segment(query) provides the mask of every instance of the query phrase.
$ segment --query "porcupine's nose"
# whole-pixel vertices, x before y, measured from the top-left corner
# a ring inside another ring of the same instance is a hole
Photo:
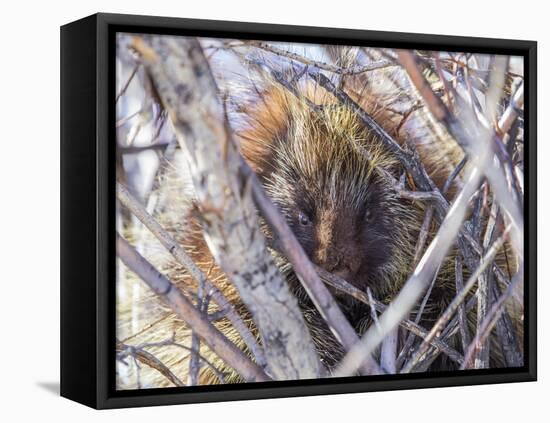
[[[360,266],[360,262],[357,251],[359,247],[355,244],[347,245],[338,245],[334,245],[334,250],[328,256],[324,268],[326,270],[350,283],[353,283]]]
[[[350,219],[340,211],[329,208],[322,212],[317,228],[317,238],[318,246],[312,258],[315,263],[327,271],[336,275],[348,281],[352,279],[358,269],[356,257],[357,255],[357,246],[352,236],[353,230],[350,230],[349,226],[342,223]]]
[[[350,267],[346,264],[344,255],[339,251],[335,251],[333,254],[329,254],[325,262],[321,265],[325,270],[338,276],[346,280],[350,278],[352,274]]]

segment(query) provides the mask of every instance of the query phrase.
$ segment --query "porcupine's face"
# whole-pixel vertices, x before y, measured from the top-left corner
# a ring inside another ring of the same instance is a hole
[[[312,261],[326,270],[343,278],[362,290],[368,285],[376,289],[376,282],[383,283],[384,273],[391,271],[399,237],[399,205],[387,185],[374,169],[374,165],[391,166],[391,161],[378,143],[362,128],[357,125],[347,111],[332,110],[315,119],[310,115],[296,116],[284,135],[274,144],[271,171],[264,183],[270,195],[286,217],[294,233]],[[363,146],[368,152],[368,156],[360,150],[357,145]]]

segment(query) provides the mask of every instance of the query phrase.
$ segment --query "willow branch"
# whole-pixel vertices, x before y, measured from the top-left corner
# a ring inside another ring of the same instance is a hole
[[[425,308],[429,299],[434,286],[436,282],[440,267],[440,265],[434,273],[432,280],[424,296],[416,314],[414,322],[417,324],[420,322]],[[414,340],[412,334],[409,334],[399,355],[397,363],[398,366],[401,367],[403,363],[413,344]]]
[[[455,168],[448,177],[445,182],[443,187],[442,188],[442,194],[446,194],[452,185],[454,181],[458,175],[463,169],[467,162],[467,157],[464,157]]]
[[[492,273],[488,271],[484,271],[479,277],[477,294],[478,304],[476,318],[476,327],[478,331],[487,314],[492,293],[492,287],[493,277]],[[496,226],[498,214],[498,204],[493,201],[483,237],[483,247],[487,250],[492,242],[493,242],[496,234]],[[478,350],[479,355],[476,359],[476,365],[480,368],[489,368],[490,348],[491,348],[490,343],[486,343]]]
[[[398,331],[395,327],[384,339],[382,343],[380,355],[380,365],[387,373],[392,374],[396,374],[397,365],[396,359],[398,336]]]
[[[200,337],[194,332],[192,332],[191,339],[191,357],[189,361],[189,365],[188,376],[187,381],[189,386],[194,386],[198,385],[199,372],[200,368],[200,362],[199,358],[200,350]],[[204,288],[204,283],[199,283],[197,291],[197,306],[200,312],[207,314],[208,306],[208,297],[205,297]]]
[[[429,350],[411,371],[418,372],[427,371],[433,362],[439,355],[440,351],[431,346]],[[434,339],[439,339],[445,342],[453,342],[452,339],[460,330],[458,316],[454,316],[442,332],[441,336]],[[476,301],[475,297],[471,297],[468,301],[465,307],[466,312],[470,312],[474,308]],[[463,361],[463,356],[461,353],[460,358],[460,365]]]

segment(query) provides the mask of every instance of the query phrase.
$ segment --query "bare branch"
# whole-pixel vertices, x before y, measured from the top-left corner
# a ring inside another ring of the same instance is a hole
[[[396,66],[394,62],[387,60],[381,60],[364,65],[345,67],[345,68],[331,64],[310,59],[293,52],[281,49],[267,43],[259,41],[251,41],[246,43],[279,56],[287,58],[301,63],[306,65],[311,66],[334,73],[342,75],[354,75],[385,68],[392,66]]]
[[[513,278],[512,281],[506,290],[493,305],[485,317],[477,332],[475,337],[465,353],[464,363],[462,364],[461,369],[470,368],[472,359],[476,354],[476,350],[479,350],[484,343],[496,323],[505,309],[505,303],[513,294],[515,290],[523,281],[523,266],[521,266],[519,270]],[[477,367],[474,362],[474,367]]]
[[[463,352],[465,352],[468,345],[471,337],[469,332],[466,311],[464,304],[460,303],[458,310],[458,320],[460,332],[460,336],[462,344]],[[455,278],[456,292],[458,293],[463,291],[464,287],[463,277],[462,260],[459,254],[455,259]]]
[[[427,370],[440,353],[441,352],[432,346],[431,346],[428,352],[420,359],[418,363],[411,371],[419,372]],[[452,342],[451,340],[459,331],[459,320],[456,314],[450,321],[442,332],[440,336],[431,340],[439,339],[445,342]],[[466,313],[471,312],[476,304],[476,299],[473,295],[467,302],[465,308]],[[460,358],[456,363],[462,364],[464,355],[460,354]]]
[[[467,162],[467,157],[464,157],[455,168],[448,177],[442,189],[442,194],[446,194],[450,188],[452,184],[458,175],[462,170]]]
[[[488,270],[481,273],[478,282],[478,289],[476,294],[478,299],[476,327],[478,331],[486,315],[490,304],[492,290],[493,274]],[[497,218],[498,216],[498,204],[493,201],[489,215],[483,239],[483,246],[486,251],[495,238]],[[489,368],[490,343],[486,343],[478,350],[479,354],[475,361],[478,368]]]
[[[152,354],[139,348],[124,344],[117,340],[116,347],[117,351],[119,354],[119,359],[122,359],[125,355],[129,355],[140,361],[142,363],[156,370],[172,382],[175,386],[179,387],[186,386],[174,373],[157,358]]]
[[[421,320],[423,313],[431,294],[433,288],[436,282],[440,267],[435,271],[431,282],[416,313],[415,319],[414,321],[417,325]],[[401,351],[398,358],[397,362],[397,366],[401,367],[414,341],[412,334],[409,334]]]
[[[166,149],[169,145],[169,143],[161,142],[163,143],[158,143],[149,145],[141,146],[136,146],[132,145],[130,146],[117,146],[117,150],[118,148],[122,154],[138,154],[145,151],[162,151]]]
[[[407,199],[413,201],[439,201],[439,196],[436,192],[428,191],[417,191],[403,190],[397,190],[397,194],[400,198]]]
[[[205,289],[208,293],[225,313],[225,315],[239,333],[243,340],[254,356],[258,364],[263,367],[267,364],[263,350],[257,343],[254,336],[248,327],[243,321],[239,314],[227,299],[206,276],[202,270],[197,266],[184,250],[156,220],[150,215],[142,204],[130,193],[126,187],[117,181],[116,187],[117,193],[117,197],[122,204],[145,225],[160,242],[189,273],[200,285],[204,285]]]
[[[414,266],[416,266],[422,256],[423,252],[429,233],[430,227],[432,222],[434,211],[434,207],[430,204],[426,209],[424,219],[420,229],[417,241],[415,248],[415,253],[413,261]]]
[[[493,260],[497,253],[502,247],[505,241],[509,228],[507,228],[502,235],[491,247],[481,261],[475,272],[471,275],[461,291],[454,297],[452,301],[430,331],[427,337],[423,342],[409,361],[402,369],[403,374],[411,371],[427,351],[429,344],[429,340],[440,335],[444,327],[456,311],[459,306],[465,299],[467,295],[481,275]]]
[[[176,347],[184,350],[192,354],[192,347],[189,347],[176,341],[176,335],[177,334],[173,333],[171,338],[156,342],[143,343],[136,346],[134,348],[144,349],[151,348]],[[197,358],[214,372],[220,383],[225,383],[225,378],[224,373],[217,368],[214,364],[198,352]]]
[[[524,86],[522,82],[514,94],[510,103],[503,114],[498,122],[497,127],[497,132],[501,137],[509,131],[519,115],[524,104]]]
[[[189,300],[178,290],[176,286],[160,273],[137,252],[128,242],[117,233],[116,246],[118,255],[127,267],[135,273],[175,312],[177,316],[188,324],[191,329],[195,331],[212,350],[230,366],[236,370],[246,381],[266,381],[270,379],[258,365],[254,363],[238,348],[232,343],[208,321],[207,317],[197,310]]]
[[[191,357],[189,361],[188,382],[189,386],[194,386],[198,384],[198,379],[200,367],[199,355],[200,351],[200,339],[198,335],[194,332],[192,332],[191,341]],[[199,310],[203,313],[208,314],[208,297],[205,297],[204,288],[204,283],[199,283],[197,291],[197,306]]]
[[[392,374],[396,374],[396,358],[398,335],[398,329],[394,328],[384,339],[382,343],[380,358],[380,365],[387,373]]]
[[[115,101],[115,105],[118,101],[127,90],[131,82],[137,73],[139,69],[140,64],[138,62],[134,67],[129,77],[117,95]]]

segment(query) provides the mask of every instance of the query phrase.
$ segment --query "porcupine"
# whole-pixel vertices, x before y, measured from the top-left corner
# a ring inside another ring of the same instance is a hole
[[[368,287],[376,298],[388,304],[413,270],[415,246],[425,211],[425,203],[399,198],[387,178],[376,169],[382,169],[396,181],[402,177],[403,167],[373,131],[366,127],[353,110],[316,85],[310,83],[298,85],[293,93],[270,79],[266,79],[255,100],[241,107],[247,121],[237,135],[242,155],[259,177],[268,194],[285,217],[301,245],[315,264],[339,276],[363,291]],[[461,150],[444,136],[421,108],[408,115],[394,108],[400,89],[359,84],[355,78],[348,78],[342,88],[389,134],[401,145],[414,144],[429,175],[440,189],[462,156]],[[236,289],[215,264],[207,247],[190,196],[171,211],[157,216],[231,302],[254,331],[252,319],[240,300]],[[331,332],[302,287],[289,263],[278,252],[273,252],[279,267],[297,298],[321,360],[327,369],[333,368],[343,356],[344,350]],[[420,323],[428,329],[455,294],[454,261],[452,251],[440,270]],[[142,331],[132,341],[168,338],[173,331],[177,341],[189,345],[190,331],[169,312],[163,312],[157,322]],[[331,289],[344,313],[360,336],[372,322],[370,307],[345,294]],[[151,351],[184,381],[188,368],[188,354],[176,348],[158,348]],[[181,266],[170,262],[162,269],[181,287],[194,291],[197,286]],[[225,373],[224,382],[240,382],[240,377],[202,344],[200,353]],[[248,352],[238,333],[225,318],[214,324],[241,348]],[[153,387],[171,385],[166,379],[153,371],[144,374],[140,378]],[[219,377],[208,365],[202,365],[200,384],[220,383]],[[454,369],[456,365],[442,357],[431,369]],[[492,366],[502,365],[501,359],[492,359]],[[271,237],[269,227],[262,225],[267,237]],[[475,321],[475,313],[469,313],[470,320]],[[447,197],[452,200],[453,188]],[[209,309],[216,311],[212,302]]]

